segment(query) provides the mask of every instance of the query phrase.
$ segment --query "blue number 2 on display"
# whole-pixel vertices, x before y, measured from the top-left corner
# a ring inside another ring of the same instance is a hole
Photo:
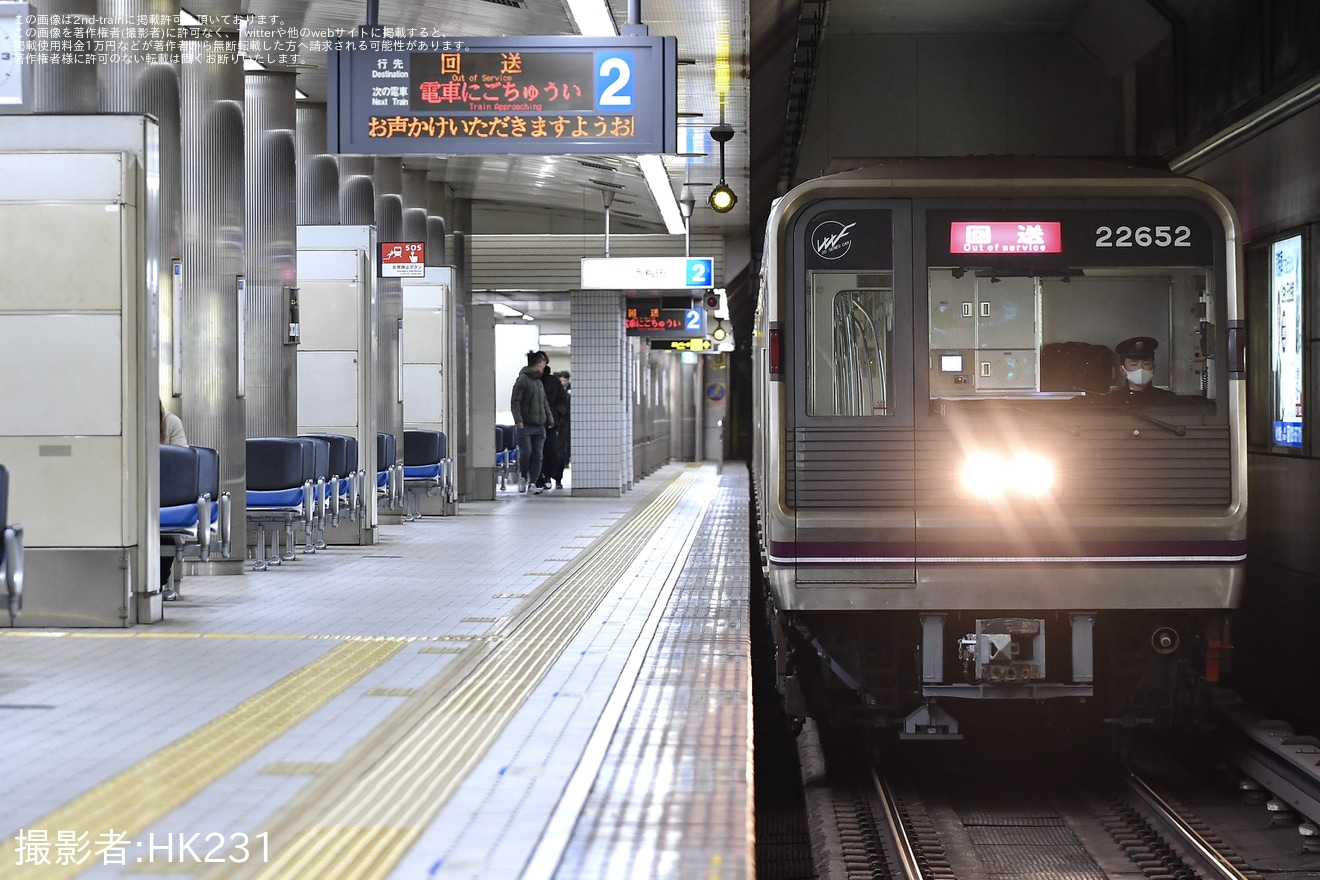
[[[684,330],[699,333],[703,332],[703,312],[699,309],[687,309],[685,315],[685,319]]]
[[[686,262],[686,287],[699,287],[703,288],[712,286],[713,266],[713,259],[708,258],[702,259],[696,259],[688,258]]]
[[[631,111],[634,107],[634,55],[629,52],[614,52],[612,53],[597,53],[596,58],[595,88],[596,108],[603,111]]]

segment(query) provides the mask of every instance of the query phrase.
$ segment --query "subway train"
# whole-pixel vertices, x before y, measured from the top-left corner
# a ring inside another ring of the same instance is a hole
[[[1082,705],[1121,725],[1183,723],[1203,707],[1231,658],[1230,614],[1242,600],[1246,554],[1245,348],[1239,222],[1228,200],[1210,186],[1155,168],[1097,160],[982,157],[893,161],[812,179],[779,198],[769,216],[753,337],[754,413],[753,487],[760,549],[781,694],[790,716],[818,715],[889,729],[902,738],[962,738],[976,719],[1046,719]]]

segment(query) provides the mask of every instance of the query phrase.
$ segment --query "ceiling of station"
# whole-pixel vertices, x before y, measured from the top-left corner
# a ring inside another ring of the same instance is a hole
[[[1131,20],[1149,20],[1153,13],[1147,0],[818,0],[769,2],[745,0],[638,0],[641,20],[653,35],[674,35],[678,43],[679,154],[663,157],[674,194],[689,183],[697,202],[692,221],[693,230],[744,233],[757,220],[750,212],[751,157],[777,162],[778,146],[750,144],[750,15],[782,17],[803,9],[824,11],[829,33],[946,33],[1074,31],[1085,44],[1088,26],[1101,46],[1116,39],[1094,20],[1118,16]],[[612,229],[617,232],[664,232],[664,224],[634,156],[531,156],[527,155],[408,157],[404,167],[426,167],[433,179],[446,181],[456,195],[514,212],[524,209],[577,210],[597,217],[605,211],[601,191],[613,190]],[[578,34],[567,0],[380,0],[379,24],[415,28],[454,37]],[[283,24],[300,28],[350,31],[365,21],[367,0],[239,0],[242,14],[273,17]],[[725,148],[725,178],[741,199],[732,212],[719,215],[705,205],[709,190],[720,178],[719,148],[708,132],[723,118],[735,131]],[[297,86],[312,100],[326,99],[324,57],[319,53],[302,53]],[[184,0],[185,9],[195,14],[219,15],[234,12],[233,0]],[[584,0],[607,5],[617,29],[628,23],[628,0]],[[717,89],[717,60],[727,59],[728,85],[723,95]],[[783,131],[782,110],[760,128]],[[779,193],[757,193],[756,201],[765,204]],[[794,40],[793,28],[780,29],[781,39]],[[772,100],[759,106],[781,106],[788,100]]]
[[[747,139],[748,81],[746,33],[749,0],[644,0],[640,17],[652,36],[676,36],[678,47],[679,154],[663,158],[675,197],[688,182],[697,201],[691,228],[711,231],[747,228],[746,200],[727,215],[716,214],[704,204],[709,191],[720,179],[719,152],[708,132],[723,117],[736,133],[726,147],[726,180],[740,196],[747,193],[748,143]],[[605,211],[601,191],[610,190],[616,194],[611,216],[613,232],[664,232],[666,227],[634,156],[536,156],[532,155],[406,157],[405,168],[426,167],[432,179],[445,181],[456,196],[499,205],[510,211],[529,208],[582,210],[598,218]],[[431,34],[453,37],[558,35],[579,33],[566,0],[381,0],[377,22],[383,26],[428,29]],[[365,21],[367,0],[244,0],[242,14],[275,17],[282,25],[350,32]],[[299,59],[298,88],[313,101],[327,98],[323,53],[303,53]],[[232,0],[183,0],[184,8],[196,16],[233,14]],[[628,24],[628,0],[608,0],[616,29]],[[717,93],[717,58],[728,60],[728,86],[725,96]],[[604,6],[607,0],[585,0]]]
[[[773,190],[783,146],[793,44],[804,33],[799,18],[824,15],[824,40],[833,34],[948,34],[1024,32],[1069,32],[1111,68],[1123,58],[1105,59],[1105,53],[1134,53],[1150,43],[1163,22],[1148,0],[640,0],[640,17],[652,36],[674,35],[678,44],[679,153],[662,158],[674,194],[690,183],[696,201],[692,230],[743,235],[762,220],[777,192],[749,192],[754,180],[761,190]],[[426,167],[432,179],[445,181],[455,195],[510,214],[559,211],[589,216],[595,229],[604,210],[602,191],[615,192],[610,223],[613,232],[665,232],[664,223],[634,156],[534,156],[530,155],[407,157],[405,168]],[[424,29],[451,37],[578,34],[567,0],[380,0],[379,24]],[[239,0],[243,14],[271,16],[292,27],[350,31],[366,19],[366,0]],[[709,131],[723,119],[735,132],[725,149],[725,178],[740,198],[729,214],[716,214],[704,199],[720,177],[719,150]],[[324,56],[311,52],[301,57],[297,86],[312,100],[326,100]],[[232,0],[183,0],[193,14],[232,14]],[[751,76],[752,34],[758,34],[757,63],[769,59],[784,69],[772,77]],[[607,5],[617,29],[628,23],[628,0],[588,0]],[[727,91],[717,90],[717,68],[727,58]],[[757,120],[751,120],[753,81],[758,89]],[[1164,0],[1171,6],[1193,5],[1199,0]],[[542,302],[546,312],[566,311]]]
[[[1093,0],[878,0],[830,0],[830,28],[849,33],[964,33],[1055,31],[1069,30]]]

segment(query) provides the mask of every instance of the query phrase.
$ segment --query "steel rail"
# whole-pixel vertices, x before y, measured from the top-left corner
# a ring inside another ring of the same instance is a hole
[[[1126,774],[1126,781],[1133,791],[1147,803],[1162,823],[1179,837],[1203,864],[1217,876],[1231,880],[1252,880],[1251,876],[1239,870],[1212,844],[1199,832],[1186,822],[1173,807],[1166,802],[1151,786],[1129,769]]]
[[[884,783],[872,766],[870,771],[872,783],[884,814],[885,822],[895,858],[899,862],[898,866],[907,880],[925,880],[925,876],[920,866],[916,850],[903,825],[897,804],[888,785]]]

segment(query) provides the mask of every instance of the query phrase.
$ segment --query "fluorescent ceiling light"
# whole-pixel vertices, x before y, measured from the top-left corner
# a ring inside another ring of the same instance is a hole
[[[295,89],[295,99],[302,101],[308,100],[308,95],[299,89]]]
[[[648,154],[636,157],[669,233],[679,235],[684,234],[686,230],[669,178],[660,155]]]
[[[570,14],[581,35],[588,36],[617,36],[618,32],[607,3],[602,0],[567,0]]]
[[[180,16],[179,14],[180,25],[186,27],[201,27],[203,23],[186,9],[180,9]]]
[[[522,317],[524,321],[532,322],[535,321],[534,317],[528,314],[523,314]]]
[[[504,317],[515,317],[522,316],[523,313],[504,304],[496,302],[492,304],[495,312]]]
[[[243,66],[245,71],[262,70],[266,69],[263,64],[251,58],[245,57],[243,61]]]

